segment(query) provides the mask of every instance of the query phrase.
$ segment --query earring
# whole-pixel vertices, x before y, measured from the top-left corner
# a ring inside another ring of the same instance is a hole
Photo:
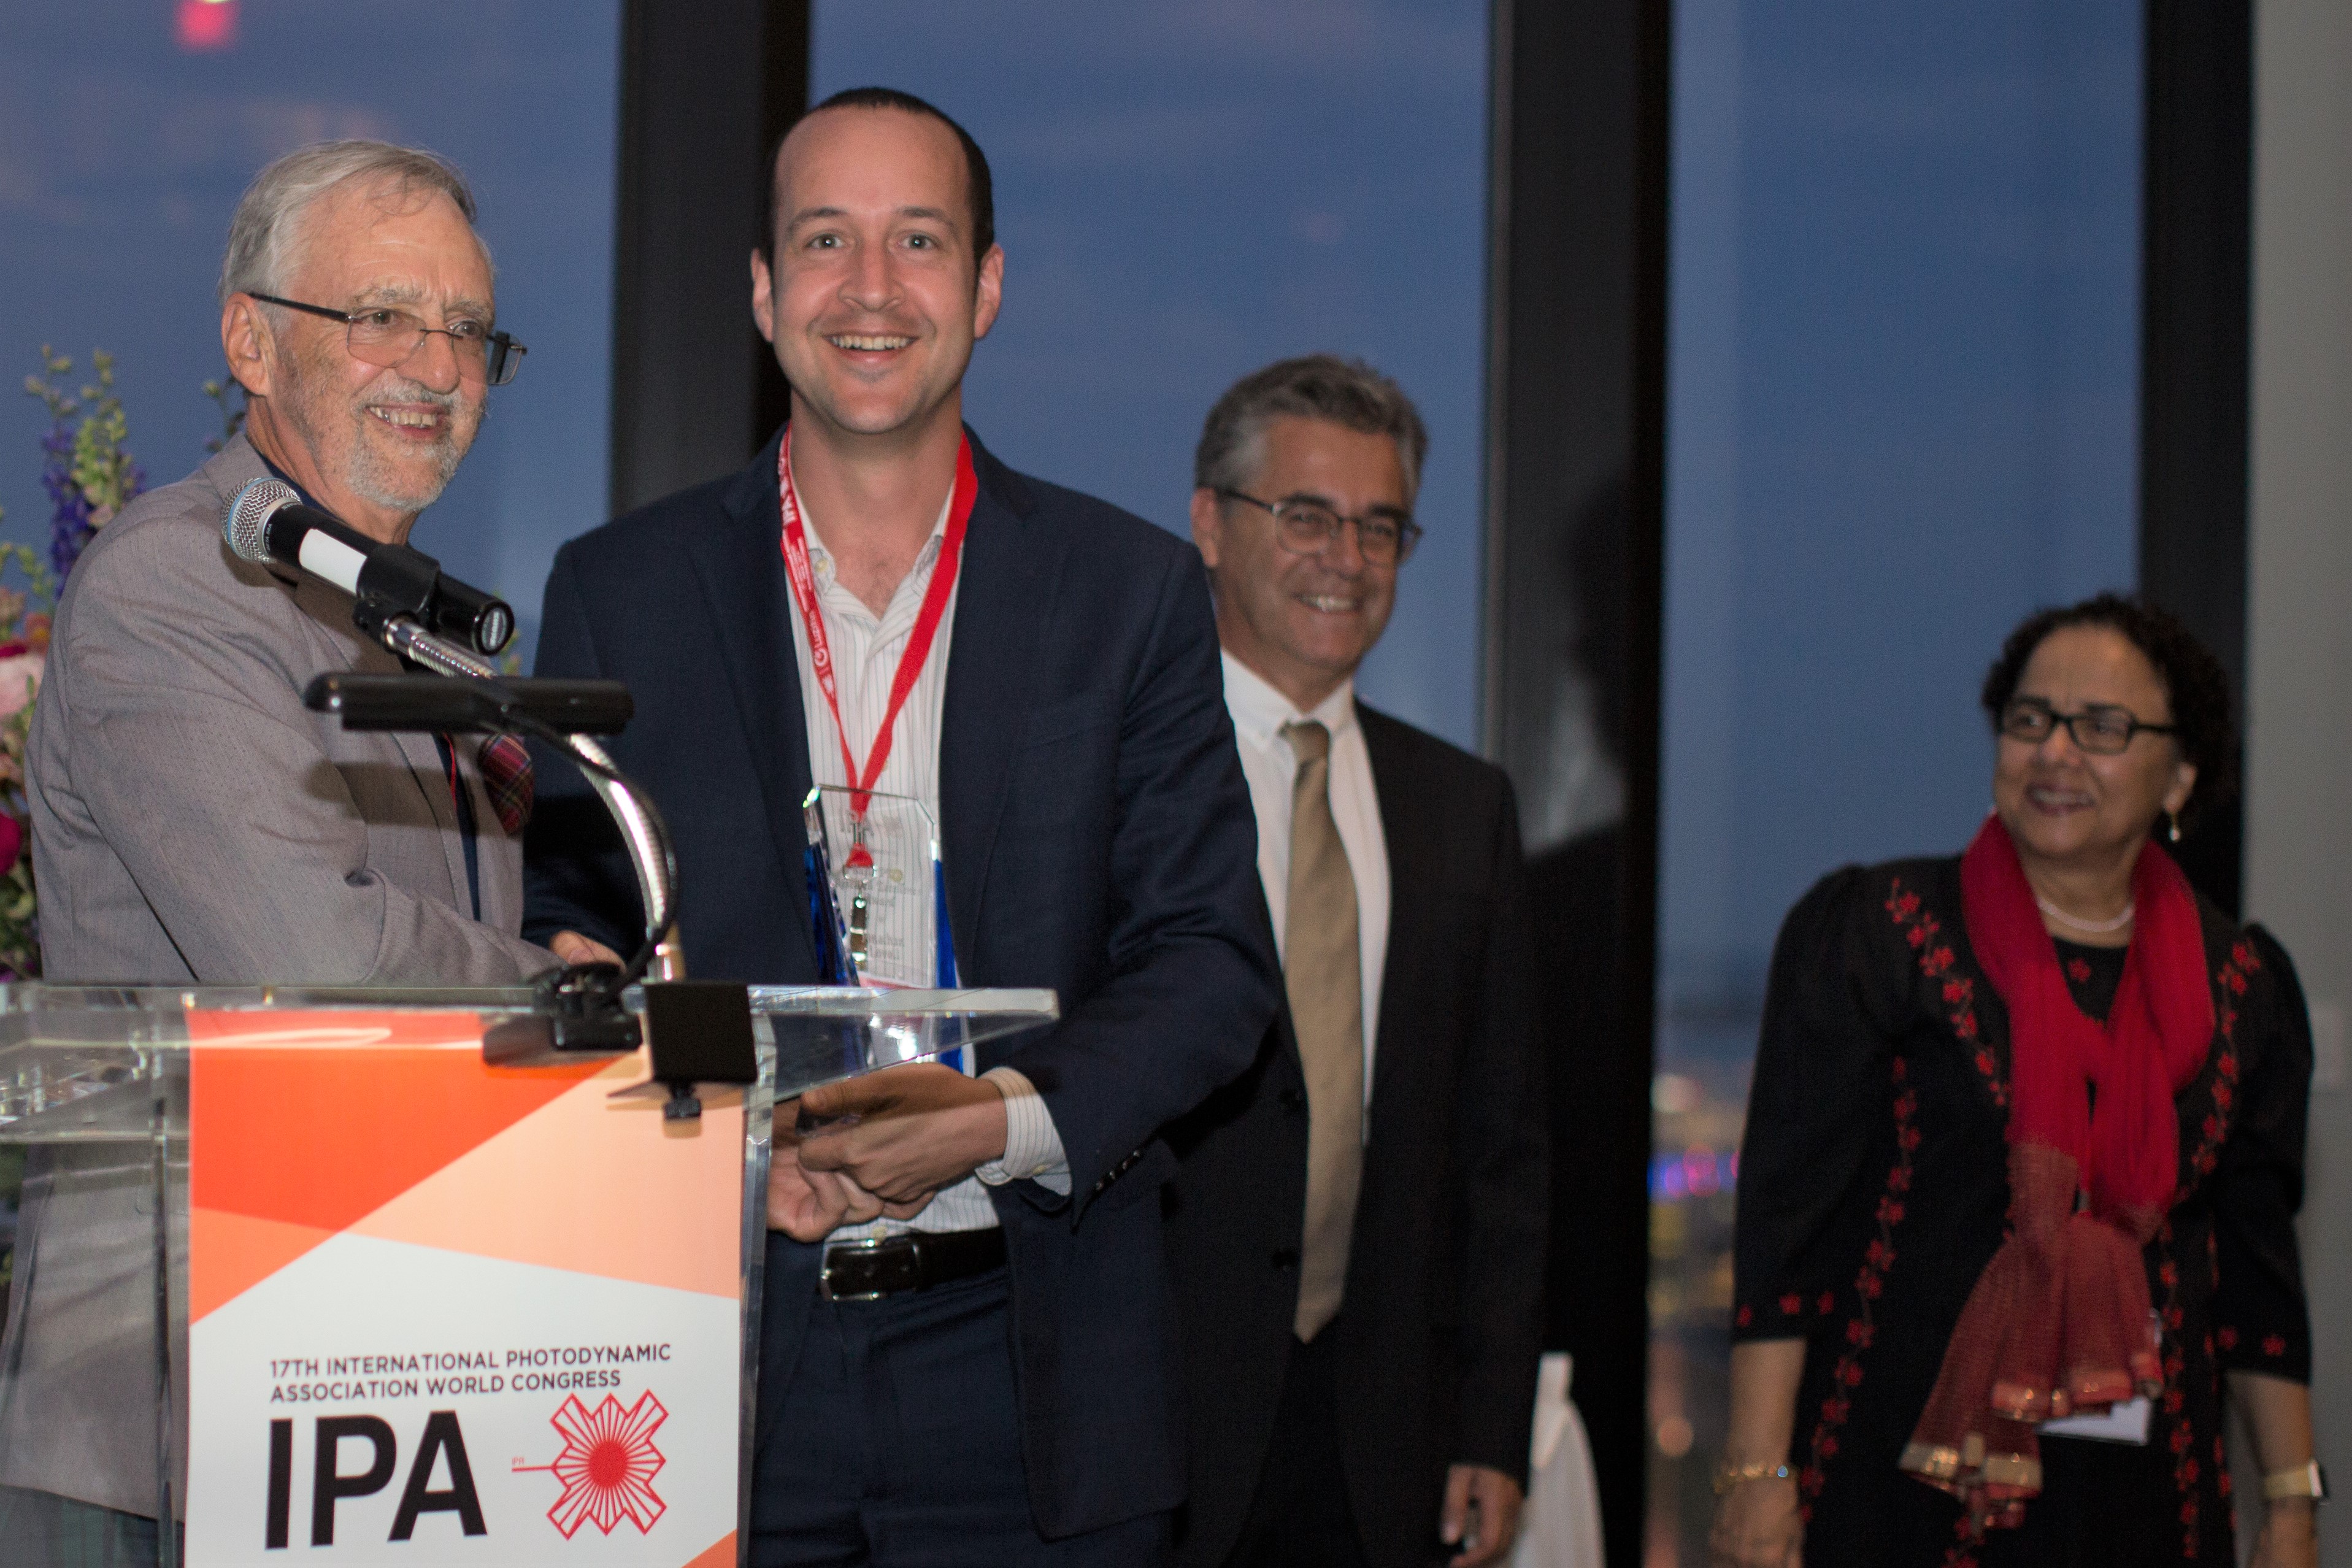
[[[2169,834],[2169,840],[2176,844],[2181,839],[2181,832],[2178,811],[2167,813],[2170,818]]]

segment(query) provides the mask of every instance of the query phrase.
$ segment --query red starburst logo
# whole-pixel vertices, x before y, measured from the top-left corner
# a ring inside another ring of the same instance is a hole
[[[565,1445],[551,1465],[542,1466],[514,1465],[516,1472],[544,1471],[553,1474],[563,1488],[548,1518],[568,1541],[584,1522],[593,1522],[608,1537],[624,1518],[646,1533],[667,1509],[650,1483],[667,1461],[653,1442],[653,1435],[667,1418],[667,1410],[649,1390],[626,1409],[609,1393],[592,1413],[576,1395],[570,1396],[550,1420]]]

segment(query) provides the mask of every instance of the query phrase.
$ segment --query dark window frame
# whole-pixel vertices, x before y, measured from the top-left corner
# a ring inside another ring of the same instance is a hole
[[[807,105],[811,0],[623,0],[618,128],[609,502],[615,515],[742,467],[786,416],[789,391],[751,316],[749,259],[755,240],[768,152]]]

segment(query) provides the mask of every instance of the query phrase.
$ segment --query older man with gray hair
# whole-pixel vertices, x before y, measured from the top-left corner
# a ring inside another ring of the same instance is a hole
[[[245,432],[188,479],[143,495],[101,529],[68,579],[30,740],[29,790],[46,977],[67,983],[452,984],[516,984],[555,964],[556,954],[521,940],[520,816],[529,781],[463,738],[351,733],[303,707],[302,689],[320,672],[395,669],[395,660],[353,628],[349,599],[335,589],[236,559],[221,538],[224,502],[269,473],[373,540],[400,542],[451,478],[480,426],[488,388],[509,379],[523,350],[494,327],[492,269],[464,177],[436,155],[372,141],[306,146],[258,174],[234,215],[221,282],[223,350],[248,403]],[[0,1557],[13,1563],[155,1560],[153,1277],[122,1238],[153,1224],[136,1211],[144,1153],[96,1143],[51,1156],[28,1172],[19,1257],[39,1256],[10,1307],[16,1394],[0,1415]],[[604,955],[565,933],[559,952]]]
[[[1499,1563],[1515,1535],[1528,1462],[1546,1246],[1546,1146],[1520,838],[1511,786],[1498,768],[1360,701],[1353,676],[1385,628],[1421,527],[1412,515],[1428,438],[1417,410],[1397,384],[1362,363],[1322,354],[1281,361],[1240,380],[1210,410],[1196,452],[1191,529],[1211,574],[1229,710],[1258,826],[1258,873],[1281,949],[1287,1006],[1252,1069],[1171,1131],[1181,1162],[1168,1217],[1190,1395],[1191,1492],[1179,1539],[1179,1568],[1421,1568],[1435,1560],[1467,1568]]]
[[[366,536],[399,543],[446,485],[478,430],[488,388],[510,378],[524,350],[494,326],[493,271],[464,176],[429,152],[348,140],[300,148],[260,173],[236,210],[220,284],[223,351],[248,401],[245,433],[187,479],[142,496],[100,532],[70,576],[61,604],[29,752],[30,794],[46,974],[74,982],[483,984],[519,981],[555,963],[548,951],[520,941],[520,826],[529,791],[519,746],[490,749],[419,735],[351,734],[302,707],[302,689],[320,672],[395,668],[392,657],[354,630],[347,599],[335,589],[234,559],[220,540],[222,506],[250,480],[273,473]]]

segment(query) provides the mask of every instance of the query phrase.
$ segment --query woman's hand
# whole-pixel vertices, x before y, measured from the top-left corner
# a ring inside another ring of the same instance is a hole
[[[2308,1386],[2284,1378],[2252,1371],[2231,1370],[2225,1378],[2230,1400],[2243,1418],[2255,1462],[2253,1475],[2237,1477],[2242,1499],[2260,1494],[2262,1477],[2303,1468],[2313,1458],[2313,1435]],[[2269,1500],[2252,1561],[2252,1568],[2316,1568],[2315,1504],[2311,1499],[2290,1496]]]
[[[1801,1568],[1803,1524],[1794,1479],[1761,1478],[1738,1483],[1718,1500],[1708,1541],[1713,1568]]]
[[[1730,1362],[1729,1407],[1725,1454],[1727,1463],[1767,1471],[1786,1465],[1795,1420],[1796,1397],[1804,1364],[1807,1344],[1800,1338],[1746,1341],[1733,1347]],[[1718,1498],[1708,1541],[1714,1568],[1801,1568],[1802,1520],[1794,1479],[1760,1475],[1740,1481]]]
[[[2309,1500],[2282,1499],[2270,1502],[2250,1563],[2250,1568],[2316,1568],[2319,1561],[2315,1535],[2315,1508]]]

